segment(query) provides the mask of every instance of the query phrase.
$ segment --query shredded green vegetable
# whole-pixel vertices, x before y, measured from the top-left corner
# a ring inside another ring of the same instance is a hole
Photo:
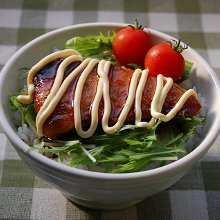
[[[101,133],[97,133],[91,137],[86,139],[82,139],[79,137],[75,137],[74,140],[39,140],[33,144],[34,148],[38,149],[40,153],[56,157],[61,162],[73,167],[88,166],[94,165],[101,166],[105,172],[122,173],[139,171],[145,169],[147,165],[157,164],[157,166],[164,165],[172,160],[176,160],[186,154],[185,143],[186,139],[194,132],[197,126],[202,124],[203,119],[199,118],[185,118],[181,119],[176,119],[165,123],[158,120],[156,124],[150,129],[138,127],[134,125],[125,125],[117,132],[111,135]],[[36,113],[32,105],[28,106],[22,106],[17,100],[15,95],[10,97],[11,103],[11,109],[18,110],[22,113],[23,117],[22,123],[27,123],[33,129],[35,126],[35,121]],[[43,144],[44,147],[39,148],[39,144]]]
[[[183,81],[188,79],[190,76],[193,65],[193,63],[189,61],[185,60],[185,65],[184,72],[181,78],[177,83],[183,82]]]

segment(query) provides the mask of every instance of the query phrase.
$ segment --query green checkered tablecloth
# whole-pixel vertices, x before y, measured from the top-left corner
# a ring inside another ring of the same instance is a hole
[[[0,70],[7,61],[20,47],[39,35],[54,29],[78,23],[93,22],[103,22],[107,21],[132,23],[135,17],[144,25],[168,33],[185,41],[205,58],[220,77],[220,0],[179,0],[174,1],[154,0],[93,0],[89,1],[77,0],[0,0]],[[43,219],[47,220],[78,219],[133,219],[154,219],[193,220],[220,219],[220,139],[218,139],[204,158],[186,175],[178,182],[167,190],[149,198],[136,206],[125,210],[107,212],[87,209],[77,206],[70,202],[58,191],[37,178],[21,160],[2,132],[0,138],[0,219]]]

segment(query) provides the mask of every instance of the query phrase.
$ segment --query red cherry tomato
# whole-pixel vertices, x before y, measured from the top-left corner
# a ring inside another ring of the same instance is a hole
[[[146,55],[144,63],[145,69],[149,68],[149,75],[152,76],[156,77],[158,74],[162,74],[166,77],[170,77],[175,81],[179,80],[182,76],[184,72],[185,62],[183,57],[181,54],[182,51],[187,48],[187,46],[183,47],[180,44],[180,39],[173,47],[171,43],[160,43],[154,46],[150,49]]]
[[[112,47],[113,53],[115,56],[118,62],[123,65],[132,64],[143,65],[144,63],[144,59],[147,52],[150,48],[152,45],[151,46],[151,41],[149,33],[143,31],[141,26],[140,25],[138,29],[129,26],[122,29],[118,32],[117,33],[112,43]]]

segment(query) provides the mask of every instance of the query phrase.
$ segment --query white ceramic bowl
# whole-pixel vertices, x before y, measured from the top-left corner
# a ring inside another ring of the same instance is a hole
[[[192,79],[201,96],[206,99],[208,106],[208,110],[201,138],[196,149],[183,158],[177,161],[163,167],[146,171],[126,174],[110,174],[81,170],[69,167],[52,160],[34,151],[20,139],[16,133],[16,128],[10,113],[8,101],[9,95],[18,91],[19,89],[18,77],[19,69],[23,67],[30,67],[47,54],[51,52],[54,47],[59,48],[63,48],[64,43],[70,38],[74,36],[83,36],[91,34],[106,33],[110,30],[116,30],[126,25],[111,23],[91,23],[89,24],[77,25],[64,28],[53,31],[41,36],[24,46],[15,54],[11,58],[4,67],[0,75],[0,120],[2,128],[12,144],[20,156],[29,166],[35,174],[58,189],[62,191],[65,196],[74,202],[81,205],[92,208],[105,209],[117,209],[127,207],[133,205],[149,196],[166,189],[180,179],[208,150],[213,143],[220,131],[220,113],[219,109],[220,103],[220,85],[217,77],[214,72],[206,62],[195,51],[190,48],[184,51],[183,55],[194,63],[194,71]],[[172,37],[151,29],[150,31],[155,42],[162,40],[170,40]]]

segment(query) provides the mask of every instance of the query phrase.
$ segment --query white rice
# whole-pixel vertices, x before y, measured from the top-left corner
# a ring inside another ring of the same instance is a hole
[[[24,124],[23,127],[18,127],[17,135],[25,142],[29,145],[32,145],[36,139],[37,137],[35,133],[26,125],[28,124]]]

